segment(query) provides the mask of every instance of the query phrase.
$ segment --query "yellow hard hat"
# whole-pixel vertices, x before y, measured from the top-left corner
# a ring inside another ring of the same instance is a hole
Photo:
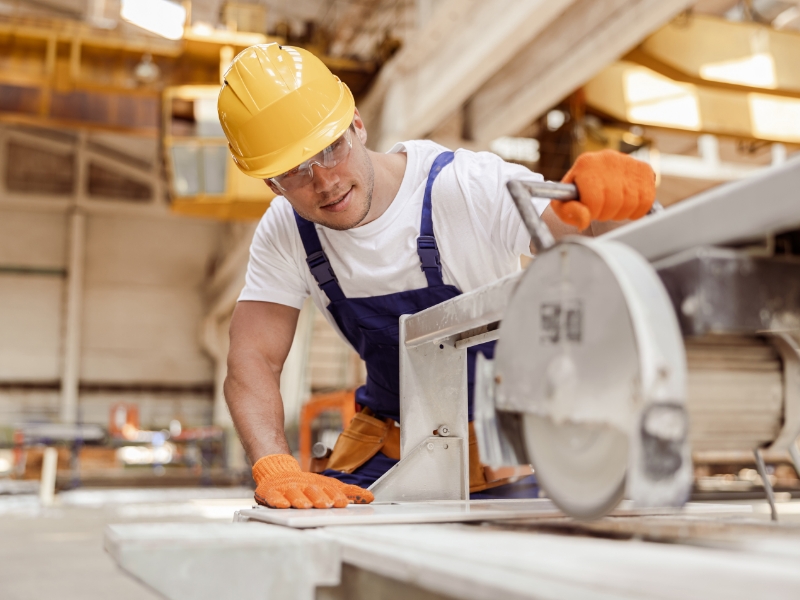
[[[355,105],[351,91],[318,58],[304,49],[273,43],[248,47],[235,58],[226,72],[218,99],[218,113],[234,161],[242,172],[250,176],[263,179],[276,176],[292,169],[324,149],[345,132],[353,120]]]

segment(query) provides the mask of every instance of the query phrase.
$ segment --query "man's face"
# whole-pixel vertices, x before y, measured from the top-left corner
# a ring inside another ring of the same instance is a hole
[[[351,130],[352,147],[349,156],[331,169],[312,164],[313,178],[311,182],[300,188],[284,192],[267,179],[267,183],[274,192],[285,197],[299,215],[307,220],[335,230],[345,230],[356,227],[366,218],[371,205],[374,182],[374,172],[371,160],[364,145],[367,134],[357,113],[354,122],[355,133]]]

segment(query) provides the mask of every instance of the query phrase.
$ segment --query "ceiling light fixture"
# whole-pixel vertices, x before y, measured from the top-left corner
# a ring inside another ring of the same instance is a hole
[[[628,120],[632,122],[695,130],[701,128],[700,110],[696,91],[693,85],[676,82],[643,67],[632,67],[625,71],[623,80]]]
[[[755,137],[781,140],[796,143],[800,140],[800,100],[791,98],[777,97],[764,94],[750,93],[748,99],[753,133]]]
[[[700,67],[700,74],[703,79],[755,87],[773,89],[777,87],[775,64],[772,54],[768,52],[764,52],[733,60],[705,64]]]
[[[186,14],[186,9],[182,6],[168,0],[122,0],[120,13],[121,19],[146,30],[171,40],[177,40],[183,37]]]

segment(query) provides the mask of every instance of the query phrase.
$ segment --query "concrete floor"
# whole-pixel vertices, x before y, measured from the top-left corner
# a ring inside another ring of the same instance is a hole
[[[55,507],[41,508],[35,496],[0,496],[0,599],[5,600],[39,600],[43,598],[57,598],[61,600],[155,600],[160,597],[118,569],[103,549],[104,525],[112,523],[151,522],[230,522],[234,511],[252,506],[250,491],[243,488],[204,488],[200,489],[82,490],[59,494]],[[800,523],[800,501],[780,502],[778,506],[781,522]],[[753,500],[754,518],[769,520],[769,508],[765,502]]]
[[[103,548],[104,525],[111,523],[182,521],[187,522],[219,521],[230,522],[234,511],[253,506],[250,491],[242,488],[218,489],[179,490],[79,491],[60,494],[58,506],[41,509],[37,498],[30,496],[0,496],[0,599],[5,600],[39,600],[45,598],[64,600],[155,600],[161,597],[119,570]]]

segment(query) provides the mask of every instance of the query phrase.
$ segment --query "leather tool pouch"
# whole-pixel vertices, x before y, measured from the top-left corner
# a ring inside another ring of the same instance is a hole
[[[493,469],[484,465],[480,461],[479,449],[473,423],[469,422],[469,463],[470,493],[478,492],[514,482],[534,473],[530,465],[523,465]]]
[[[327,464],[327,468],[347,473],[351,473],[381,451],[389,457],[399,460],[399,428],[394,425],[394,421],[390,419],[382,420],[374,417],[370,409],[366,408],[354,416],[351,422],[338,438]]]
[[[327,463],[327,468],[347,473],[351,473],[381,451],[388,457],[396,460],[400,460],[400,430],[391,418],[383,420],[373,417],[374,413],[368,407],[354,416],[352,421],[339,437]],[[473,424],[469,423],[469,462],[470,492],[477,492],[513,482],[532,473],[530,467],[524,466],[507,469],[493,470],[481,464]]]

